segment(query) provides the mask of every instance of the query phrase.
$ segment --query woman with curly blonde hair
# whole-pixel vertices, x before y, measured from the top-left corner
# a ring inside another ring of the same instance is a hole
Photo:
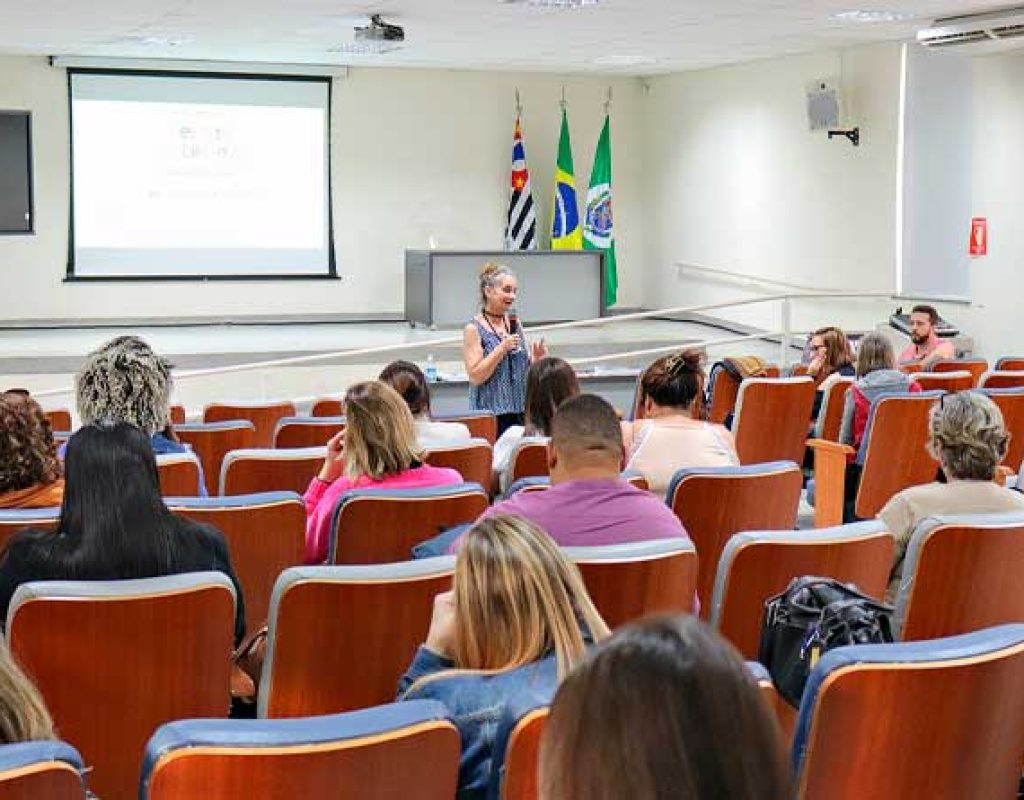
[[[935,482],[906,489],[894,496],[878,514],[896,538],[897,546],[889,590],[890,597],[894,597],[899,587],[907,546],[918,523],[925,518],[937,515],[1024,511],[1024,495],[995,483],[996,471],[1006,453],[1009,437],[1000,410],[991,399],[975,391],[965,391],[944,396],[931,408],[928,450],[939,464],[946,479],[945,483]]]
[[[49,421],[36,401],[23,391],[7,391],[0,394],[0,509],[55,507],[61,504],[64,488],[61,466]]]

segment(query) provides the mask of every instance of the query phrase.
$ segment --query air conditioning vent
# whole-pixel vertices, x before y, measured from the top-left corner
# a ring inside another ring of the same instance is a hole
[[[977,53],[996,52],[1019,48],[1023,45],[1016,40],[1024,38],[1024,6],[996,12],[943,18],[936,20],[932,28],[921,30],[917,33],[917,41],[926,47],[940,49],[961,47],[963,52]]]

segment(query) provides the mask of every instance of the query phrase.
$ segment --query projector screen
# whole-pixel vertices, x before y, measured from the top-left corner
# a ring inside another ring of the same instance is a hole
[[[331,276],[335,275],[331,234],[329,160],[330,78],[235,76],[71,70],[69,74],[72,157],[72,198],[68,277],[73,278],[154,278]]]

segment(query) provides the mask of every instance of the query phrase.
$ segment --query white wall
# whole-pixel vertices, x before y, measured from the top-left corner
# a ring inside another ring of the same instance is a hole
[[[431,234],[442,248],[500,249],[507,202],[515,87],[520,89],[524,105],[524,134],[540,224],[547,231],[559,118],[558,100],[564,85],[569,108],[578,190],[585,197],[608,85],[613,88],[612,137],[620,305],[638,305],[641,299],[644,217],[641,209],[640,160],[641,89],[639,80],[424,70],[354,70],[334,84],[332,171],[336,253],[342,281],[106,283],[66,283],[68,211],[68,107],[65,72],[48,66],[43,58],[0,58],[0,107],[33,111],[36,235],[0,238],[0,318],[8,320],[272,315],[400,313],[403,309],[404,249],[427,246]]]
[[[711,283],[680,275],[675,265],[688,264],[728,270],[784,283],[829,289],[892,290],[894,286],[896,169],[900,52],[897,44],[881,44],[651,79],[646,105],[645,184],[648,188],[648,276],[643,302],[653,307],[714,302],[741,294],[735,286]],[[861,147],[808,130],[805,108],[806,84],[821,78],[836,79],[841,89],[846,122],[861,127]],[[779,315],[759,306],[733,313],[715,312],[756,326],[775,327]],[[798,306],[797,325],[809,326],[829,317],[828,304]],[[864,322],[879,318],[874,303]]]

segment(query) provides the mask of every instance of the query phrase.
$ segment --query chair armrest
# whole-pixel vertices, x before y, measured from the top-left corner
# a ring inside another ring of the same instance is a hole
[[[1013,470],[1009,467],[1001,465],[997,467],[993,480],[1000,486],[1007,487],[1008,480],[1013,474]]]
[[[822,528],[841,525],[843,521],[845,478],[848,455],[855,455],[855,450],[850,446],[820,439],[810,439],[806,444],[812,448],[814,456],[815,504],[815,528]]]

